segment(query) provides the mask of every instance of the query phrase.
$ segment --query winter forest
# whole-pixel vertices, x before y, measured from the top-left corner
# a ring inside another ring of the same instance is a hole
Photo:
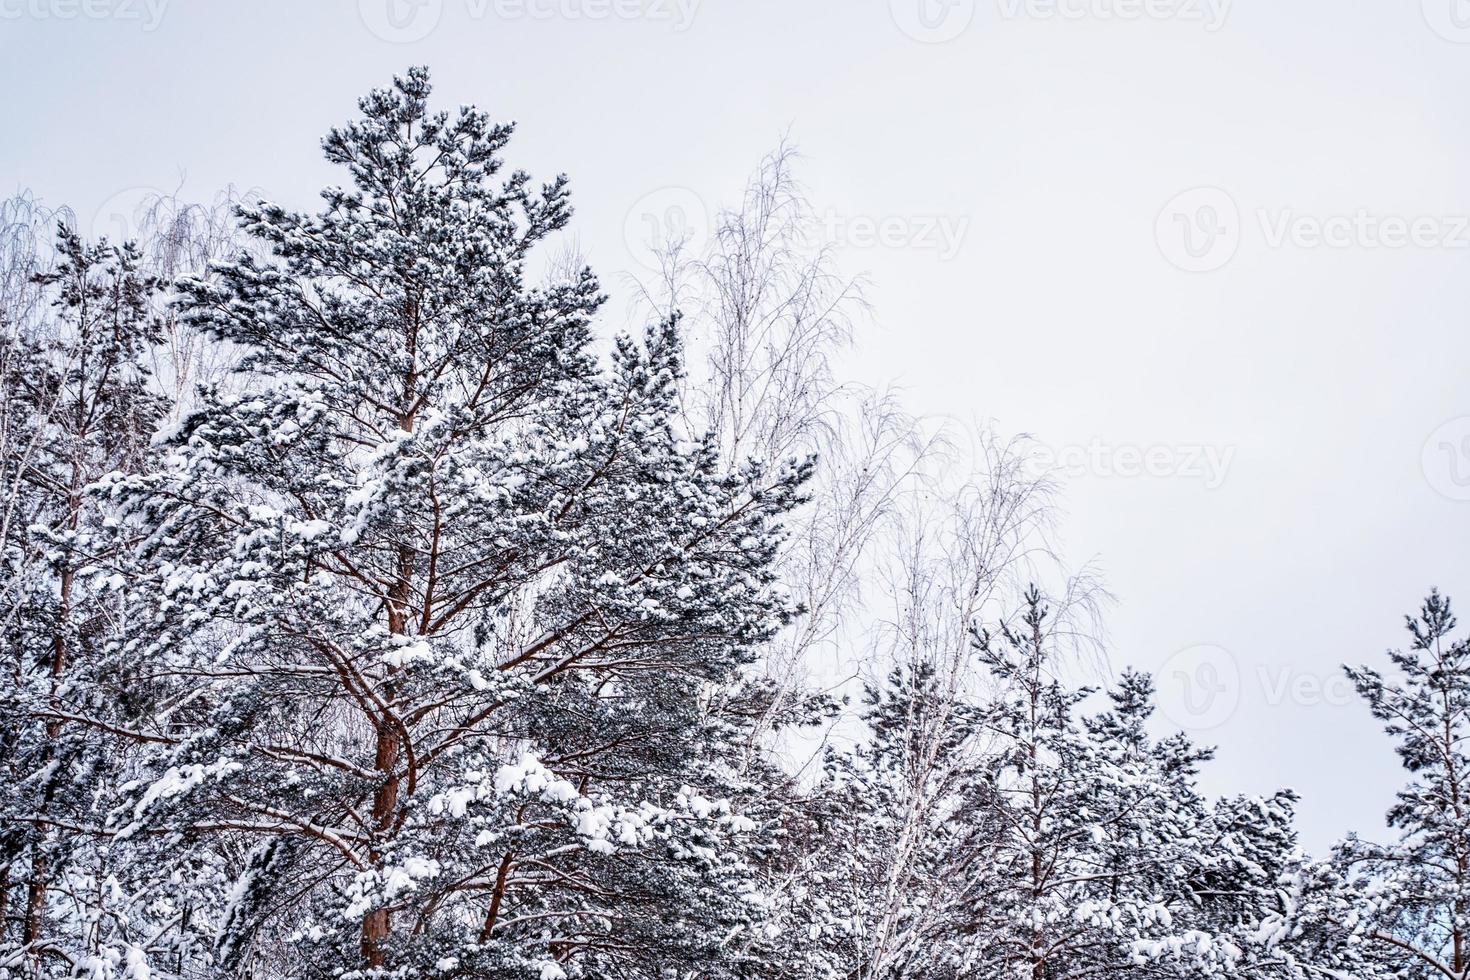
[[[1110,596],[1093,568],[1069,565],[1054,534],[1058,489],[1025,438],[937,423],[837,372],[866,298],[820,241],[790,147],[770,152],[699,252],[666,242],[661,277],[637,287],[599,280],[562,235],[577,226],[567,177],[519,171],[512,128],[432,87],[418,67],[365,96],[320,146],[340,177],[309,214],[239,194],[203,204],[156,200],[136,241],[87,238],[68,214],[21,193],[0,205],[0,633],[0,977],[609,980],[1470,979],[1470,643],[1430,581],[1397,651],[1361,650],[1344,671],[1404,772],[1387,821],[1315,854],[1299,845],[1289,787],[1216,799],[1198,781],[1215,754],[1154,715],[1154,683],[1101,641]],[[604,309],[613,296],[640,309],[641,331],[614,330]]]

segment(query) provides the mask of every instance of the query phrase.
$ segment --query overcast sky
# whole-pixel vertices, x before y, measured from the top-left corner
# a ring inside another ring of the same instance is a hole
[[[110,234],[150,188],[206,199],[225,184],[261,188],[281,203],[311,207],[319,185],[340,180],[318,157],[319,136],[352,113],[356,97],[412,63],[430,64],[443,103],[472,102],[521,126],[512,161],[538,175],[571,174],[581,247],[616,295],[647,221],[682,215],[697,236],[709,209],[732,198],[759,157],[789,131],[804,156],[800,172],[848,271],[870,274],[875,323],[864,331],[852,371],[869,383],[900,382],[913,410],[995,421],[1002,432],[1034,434],[1066,470],[1064,541],[1074,562],[1096,557],[1120,603],[1110,612],[1113,663],[1157,670],[1168,717],[1222,748],[1205,784],[1216,791],[1300,790],[1305,842],[1316,849],[1351,827],[1375,831],[1400,779],[1390,744],[1336,674],[1340,661],[1378,661],[1431,584],[1470,604],[1470,120],[1470,2],[1314,0],[402,0],[0,0],[0,191],[28,188]]]

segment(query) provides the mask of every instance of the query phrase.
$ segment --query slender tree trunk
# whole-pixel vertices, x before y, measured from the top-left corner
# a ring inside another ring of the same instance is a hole
[[[401,775],[398,770],[402,748],[399,737],[385,717],[376,722],[375,768],[382,778],[374,795],[371,813],[374,832],[381,837],[391,834],[396,823]],[[406,544],[400,544],[397,550],[397,565],[386,603],[389,633],[396,637],[406,634],[415,560],[415,550]],[[380,908],[367,912],[362,923],[361,952],[368,967],[380,967],[387,961],[384,943],[393,929],[390,909]],[[403,432],[412,432],[414,427],[413,405],[417,387],[416,373],[410,370],[404,378],[403,393],[404,414],[399,420]],[[415,353],[419,309],[416,302],[410,301],[405,308],[405,348],[411,360]],[[385,702],[391,707],[395,697],[392,676],[396,669],[390,667],[384,688]],[[382,858],[381,850],[375,846],[370,857],[375,866]]]
[[[1470,874],[1470,859],[1466,852],[1466,836],[1461,829],[1455,836],[1456,893],[1453,903],[1452,967],[1456,974],[1463,977],[1466,972],[1465,937],[1461,924],[1464,920],[1465,906],[1463,897],[1467,879]],[[1442,751],[1445,757],[1451,804],[1460,827],[1464,826],[1459,789],[1459,775],[1454,763],[1456,747],[1456,741],[1451,725],[1451,707],[1442,694],[1443,742]],[[1439,654],[1439,659],[1443,664],[1443,656]]]
[[[390,832],[394,822],[399,779],[396,772],[399,750],[397,737],[380,726],[377,737],[376,769],[385,776],[374,796],[372,814],[375,830],[380,834]],[[391,932],[391,918],[388,908],[370,910],[365,916],[362,925],[362,953],[368,965],[373,967],[382,966],[386,959],[383,944]],[[371,856],[374,863],[381,859],[381,852],[375,849]]]
[[[51,864],[48,851],[52,834],[44,832],[41,840],[34,843],[22,941],[29,946],[40,943],[43,933]],[[50,668],[51,682],[51,697],[54,702],[69,661],[66,634],[75,579],[74,569],[69,565],[62,572],[60,585],[59,620],[54,636]],[[55,757],[55,746],[60,735],[60,721],[53,718],[45,726],[47,742],[43,758],[48,765]],[[73,504],[68,522],[69,529],[75,533],[79,524],[79,510],[76,500],[79,476],[74,466],[73,487]],[[54,780],[50,780],[37,811],[44,816],[49,811],[54,795]]]
[[[379,720],[376,727],[375,769],[382,778],[374,795],[371,813],[375,833],[382,836],[392,833],[397,817],[399,788],[401,779],[398,769],[401,752],[399,735],[385,718]],[[399,546],[397,578],[390,592],[388,606],[388,627],[391,634],[396,636],[406,634],[407,622],[406,610],[413,566],[413,550],[407,546]],[[376,967],[384,965],[386,954],[383,944],[391,932],[391,914],[387,908],[379,908],[366,913],[362,926],[362,953],[368,966]],[[385,701],[391,706],[394,699],[392,679],[384,687]],[[370,856],[375,865],[381,858],[381,852],[376,846]],[[395,669],[389,668],[390,678]]]
[[[0,943],[4,942],[8,932],[9,901],[10,895],[12,862],[7,862],[0,870]]]
[[[47,890],[46,882],[49,875],[49,862],[43,847],[39,845],[34,848],[31,865],[31,874],[27,892],[27,900],[23,931],[23,942],[30,947],[39,942],[44,927],[44,913]]]
[[[1033,911],[1039,904],[1043,889],[1043,859],[1039,844],[1043,824],[1042,811],[1042,789],[1039,783],[1039,761],[1037,745],[1039,723],[1040,659],[1043,640],[1038,626],[1033,625],[1032,642],[1033,671],[1030,680],[1029,702],[1030,740],[1028,752],[1032,813],[1032,828],[1033,838],[1031,860],[1032,889],[1031,894]],[[1033,957],[1032,980],[1045,980],[1045,957],[1039,953],[1043,937],[1039,929],[1033,926],[1032,939]]]

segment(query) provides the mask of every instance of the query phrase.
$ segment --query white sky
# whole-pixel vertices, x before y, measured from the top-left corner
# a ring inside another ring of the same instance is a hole
[[[903,383],[913,410],[995,420],[1003,433],[1030,432],[1084,470],[1066,484],[1066,546],[1074,561],[1096,556],[1120,602],[1110,616],[1114,663],[1158,670],[1169,715],[1222,748],[1206,782],[1215,791],[1300,790],[1305,843],[1316,849],[1351,827],[1375,832],[1400,778],[1388,739],[1340,685],[1313,693],[1343,659],[1378,661],[1430,584],[1469,600],[1470,498],[1470,227],[1470,113],[1470,3],[1304,0],[636,0],[298,0],[0,0],[0,193],[28,186],[50,204],[68,203],[104,231],[150,187],[205,199],[226,183],[259,187],[281,203],[311,207],[320,184],[339,180],[318,157],[318,137],[352,114],[356,97],[412,63],[430,64],[442,103],[471,102],[522,125],[510,160],[540,176],[571,174],[581,243],[622,309],[618,275],[636,262],[624,230],[677,204],[694,214],[731,199],[758,158],[789,130],[805,156],[800,173],[843,243],[843,267],[871,275],[877,323],[863,335],[854,370],[864,381]],[[1120,476],[1150,446],[1163,476]],[[1212,702],[1202,700],[1212,672],[1229,690]],[[862,221],[883,223],[885,242],[870,243]]]

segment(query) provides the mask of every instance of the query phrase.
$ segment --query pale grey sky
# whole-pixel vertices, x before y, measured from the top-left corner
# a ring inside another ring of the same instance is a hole
[[[875,318],[852,368],[864,381],[900,381],[916,411],[993,419],[1003,432],[1032,432],[1067,469],[1065,543],[1074,560],[1097,556],[1120,603],[1110,613],[1114,663],[1158,670],[1167,713],[1222,749],[1206,783],[1219,792],[1298,788],[1306,842],[1315,849],[1351,827],[1375,832],[1400,778],[1388,739],[1335,678],[1339,661],[1375,660],[1401,637],[1400,619],[1434,583],[1470,607],[1470,160],[1470,4],[1457,0],[1368,3],[1337,0],[320,0],[0,0],[0,192],[26,187],[106,231],[151,187],[205,199],[226,183],[259,187],[281,202],[307,207],[330,175],[316,148],[325,128],[350,116],[356,97],[412,63],[430,64],[445,103],[471,102],[521,124],[513,161],[539,175],[572,175],[581,245],[610,288],[639,260],[628,239],[650,215],[699,214],[732,197],[753,165],[788,129],[804,155],[801,172],[849,271],[871,274]]]

